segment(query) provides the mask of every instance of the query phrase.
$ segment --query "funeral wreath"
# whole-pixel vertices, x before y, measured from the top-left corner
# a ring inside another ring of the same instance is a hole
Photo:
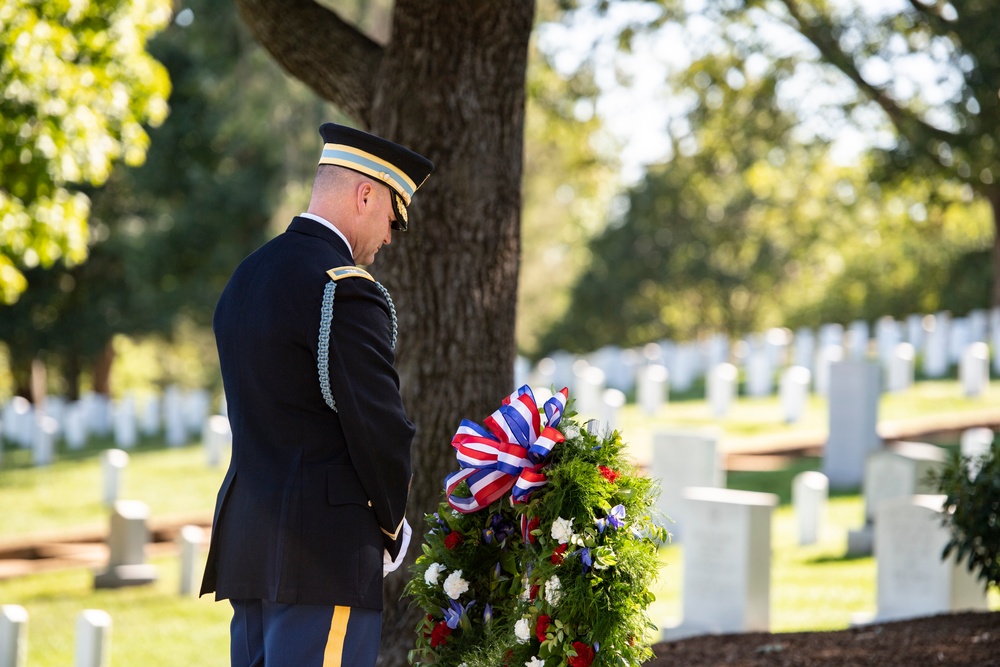
[[[645,638],[652,626],[647,614],[658,569],[657,549],[670,536],[653,517],[656,483],[638,474],[625,455],[625,444],[617,431],[601,434],[582,429],[567,409],[568,392],[565,388],[538,408],[532,390],[526,385],[504,400],[502,405],[480,425],[464,419],[452,442],[461,469],[447,478],[440,510],[426,517],[429,527],[405,591],[425,613],[416,629],[416,644],[409,654],[410,664],[424,666],[474,667],[637,666],[652,655]]]

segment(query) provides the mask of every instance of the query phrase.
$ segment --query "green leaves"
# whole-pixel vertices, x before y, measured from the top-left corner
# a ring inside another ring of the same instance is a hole
[[[89,201],[74,188],[80,184],[100,185],[108,179],[113,164],[120,159],[131,165],[142,164],[149,141],[143,125],[158,125],[166,118],[169,81],[165,69],[145,51],[146,40],[169,21],[172,5],[166,0],[100,2],[67,4],[53,0],[35,2],[8,0],[0,9],[0,82],[2,119],[0,129],[0,300],[11,304],[27,286],[20,269],[51,265],[62,258],[70,265],[82,261],[87,255]]]
[[[964,562],[969,571],[977,571],[985,590],[991,586],[1000,586],[1000,439],[995,439],[989,452],[974,460],[954,452],[947,465],[934,480],[940,492],[946,495],[945,504],[947,511],[943,513],[942,522],[951,530],[951,537],[942,554],[942,560],[952,555],[958,564]]]

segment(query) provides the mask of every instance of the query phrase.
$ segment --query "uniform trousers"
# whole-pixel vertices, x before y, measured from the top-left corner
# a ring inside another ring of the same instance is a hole
[[[374,667],[378,652],[382,620],[380,611],[342,606],[284,604],[255,599],[251,600],[231,600],[234,612],[231,624],[231,667]]]

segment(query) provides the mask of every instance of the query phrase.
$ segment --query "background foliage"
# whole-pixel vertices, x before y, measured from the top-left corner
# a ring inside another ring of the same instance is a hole
[[[148,39],[168,22],[172,9],[167,0],[88,2],[5,0],[0,6],[0,91],[0,281],[0,303],[14,303],[27,285],[22,269],[51,266],[61,257],[72,265],[86,258],[88,198],[79,191],[80,184],[100,185],[110,177],[112,164],[120,159],[131,165],[142,164],[149,142],[144,124],[160,125],[167,113],[166,97],[170,88],[166,70],[144,50]]]

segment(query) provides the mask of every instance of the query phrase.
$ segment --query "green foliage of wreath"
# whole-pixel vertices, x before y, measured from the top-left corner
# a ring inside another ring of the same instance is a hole
[[[438,512],[426,517],[429,528],[405,591],[426,614],[416,628],[416,646],[409,654],[410,664],[422,666],[476,667],[637,666],[653,655],[645,639],[647,630],[655,629],[646,612],[654,597],[650,589],[658,574],[658,547],[669,539],[669,534],[654,517],[654,501],[659,488],[652,479],[639,474],[625,456],[625,444],[617,432],[597,436],[582,429],[567,412],[558,427],[567,439],[553,448],[544,471],[549,480],[524,503],[512,504],[508,495],[478,513],[460,514],[443,501]],[[522,516],[529,532],[528,543],[523,537]],[[470,495],[462,483],[457,495]]]

